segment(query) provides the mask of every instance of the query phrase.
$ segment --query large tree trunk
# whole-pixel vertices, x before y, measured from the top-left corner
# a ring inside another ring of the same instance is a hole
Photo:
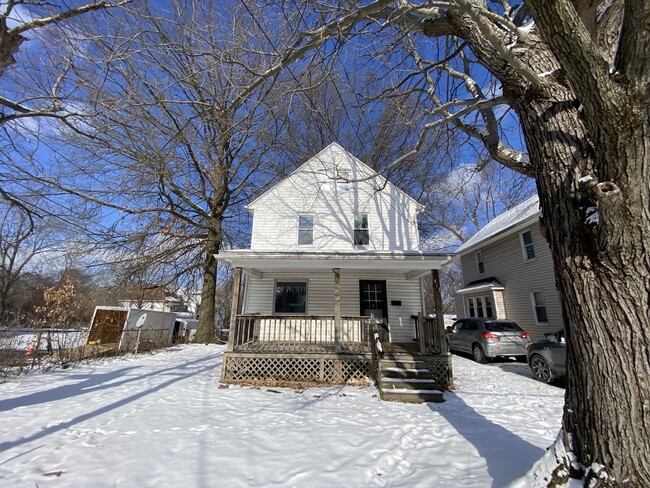
[[[649,176],[650,134],[647,118],[640,117],[631,110],[617,121],[601,120],[601,124],[612,124],[612,137],[597,147],[611,160],[604,166],[591,148],[585,122],[570,90],[555,90],[555,98],[539,99],[520,107],[519,112],[535,172],[543,215],[542,222],[554,258],[556,281],[564,311],[568,341],[568,372],[565,409],[563,422],[565,446],[587,470],[587,479],[595,477],[601,486],[643,486],[650,478],[650,232]],[[569,465],[557,471],[569,475]],[[625,101],[621,99],[621,111],[625,110]],[[596,181],[606,182],[596,187]]]
[[[221,237],[221,219],[213,219],[213,224],[210,228],[207,238],[204,245],[205,249],[205,260],[203,266],[203,280],[201,296],[201,303],[199,313],[199,322],[196,337],[197,342],[211,343],[215,341],[215,326],[214,322],[215,312],[216,285],[217,273],[217,261],[215,255],[220,251]]]

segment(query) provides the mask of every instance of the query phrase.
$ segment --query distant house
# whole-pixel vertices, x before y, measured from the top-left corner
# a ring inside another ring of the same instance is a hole
[[[514,320],[532,335],[533,339],[542,338],[544,334],[564,328],[560,302],[555,284],[552,258],[549,247],[540,230],[538,197],[534,196],[496,217],[456,251],[462,268],[463,286],[456,294],[456,309],[458,318],[467,317],[490,317]]]
[[[130,290],[126,293],[124,298],[117,299],[119,306],[130,309],[136,309],[157,311],[164,312],[181,312],[186,310],[184,300],[172,292],[163,287],[138,287]]]
[[[251,249],[227,250],[216,256],[235,267],[235,282],[228,351],[224,360],[222,379],[226,381],[318,381],[341,382],[372,371],[372,351],[375,346],[371,328],[376,326],[384,350],[403,345],[431,355],[441,354],[438,331],[423,328],[433,320],[417,320],[425,315],[422,278],[433,273],[437,276],[440,266],[450,260],[449,254],[420,251],[417,217],[422,208],[416,201],[337,144],[332,143],[246,207],[253,216]]]

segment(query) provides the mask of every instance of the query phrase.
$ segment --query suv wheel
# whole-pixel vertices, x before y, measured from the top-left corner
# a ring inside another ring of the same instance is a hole
[[[541,356],[537,355],[533,355],[530,359],[530,367],[535,377],[539,380],[546,383],[550,383],[554,378],[552,373],[550,367],[545,359]]]
[[[479,363],[483,364],[487,363],[487,358],[481,346],[477,344],[474,344],[472,350],[473,357],[476,362]]]

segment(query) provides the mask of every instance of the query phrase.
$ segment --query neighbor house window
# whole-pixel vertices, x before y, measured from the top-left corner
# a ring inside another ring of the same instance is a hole
[[[308,245],[313,244],[314,215],[298,215],[298,245]]]
[[[307,281],[277,281],[275,288],[275,296],[274,313],[279,314],[302,314],[306,313],[307,295]]]
[[[483,299],[481,297],[477,297],[476,300],[477,317],[482,318],[484,317],[483,303]]]
[[[368,245],[369,243],[368,215],[369,214],[354,214],[354,245]]]
[[[480,250],[476,252],[476,259],[478,271],[479,275],[484,273],[484,264],[481,250]]]
[[[484,299],[485,312],[485,316],[486,318],[490,318],[494,317],[493,307],[492,304],[491,299],[489,296],[485,296]]]
[[[475,309],[474,300],[473,298],[468,298],[468,304],[469,316],[472,317],[476,317],[476,313]]]
[[[531,297],[533,304],[535,316],[535,320],[537,324],[547,324],[548,320],[545,302],[543,293],[541,292],[532,292]]]
[[[467,299],[469,317],[484,318],[494,318],[494,308],[490,296],[484,296],[482,297],[475,297]]]
[[[521,233],[521,238],[524,257],[525,261],[531,260],[535,258],[535,252],[533,243],[532,239],[532,235],[530,230]]]

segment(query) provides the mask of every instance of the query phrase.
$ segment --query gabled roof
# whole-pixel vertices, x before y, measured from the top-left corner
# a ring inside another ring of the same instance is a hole
[[[534,195],[520,204],[505,212],[496,217],[456,250],[456,254],[461,254],[479,246],[483,244],[488,240],[501,235],[506,235],[513,231],[519,226],[537,219],[541,214],[539,207],[538,195]]]
[[[318,172],[319,169],[322,173],[327,168],[331,166],[336,167],[335,154],[341,155],[352,165],[358,166],[360,174],[367,175],[372,175],[376,174],[375,178],[378,180],[380,187],[391,187],[401,194],[405,196],[417,206],[422,207],[415,199],[386,179],[369,166],[354,156],[336,142],[332,142],[318,153],[310,158],[291,173],[285,178],[265,192],[246,206],[250,212],[273,191],[284,185],[297,174],[306,171]],[[328,176],[333,177],[333,175]]]
[[[472,281],[456,292],[456,293],[461,294],[472,292],[473,293],[481,291],[494,290],[503,290],[504,286],[501,282],[494,277],[491,277]]]

